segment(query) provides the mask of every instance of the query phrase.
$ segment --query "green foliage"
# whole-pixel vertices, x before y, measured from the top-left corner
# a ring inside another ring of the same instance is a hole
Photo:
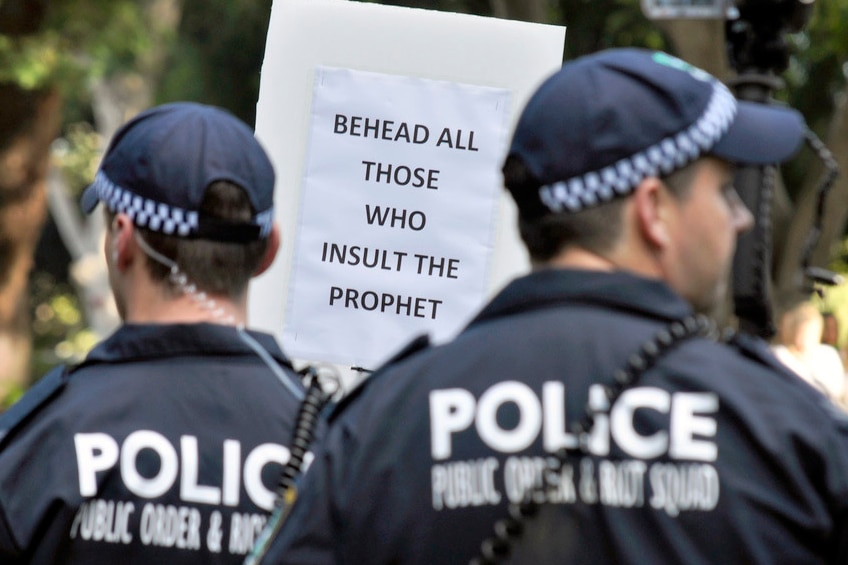
[[[97,337],[88,327],[84,318],[76,289],[48,269],[36,271],[32,274],[30,288],[30,318],[32,322],[33,352],[31,363],[31,378],[36,381],[54,366],[61,363],[68,364],[79,362],[95,344]],[[52,156],[54,166],[59,167],[67,188],[73,199],[77,198],[94,177],[100,158],[101,138],[90,123],[76,122],[67,125],[63,136],[54,142]],[[12,398],[5,399],[9,404],[15,400],[13,392]]]
[[[152,38],[144,20],[139,2],[132,0],[58,0],[50,3],[45,19],[37,33],[21,36],[0,36],[0,82],[11,82],[29,90],[57,86],[68,94],[83,88],[86,79],[103,75],[132,63],[150,48]]]
[[[821,138],[826,138],[838,95],[844,91],[846,82],[845,66],[848,59],[848,0],[816,1],[811,19],[803,31],[787,36],[792,52],[790,68],[783,76],[786,81],[786,91],[779,96],[802,113],[813,131]],[[817,170],[817,158],[810,152],[803,152],[798,158],[783,168],[787,189],[792,197],[796,198],[806,176]]]
[[[82,315],[78,297],[71,286],[57,281],[49,274],[41,272],[33,277],[31,288],[31,302],[33,306],[33,375],[42,376],[52,367],[60,363],[69,364],[80,362],[96,342],[97,337],[87,326]]]
[[[832,254],[834,258],[829,266],[829,268],[835,272],[840,273],[848,277],[848,236],[842,240],[833,254]]]
[[[91,183],[94,178],[101,154],[101,137],[89,122],[75,122],[65,127],[65,135],[54,143],[53,156],[56,164],[60,169],[69,192],[73,195],[79,195],[86,186]]]
[[[52,0],[40,32],[15,39],[0,35],[0,82],[11,81],[30,90],[58,84],[75,107],[85,107],[86,80],[139,66],[164,37],[145,20],[144,2],[137,0]],[[216,104],[228,108],[248,123],[254,123],[261,67],[272,0],[183,0],[180,28],[174,44],[157,90],[157,103],[180,99]],[[848,58],[848,0],[818,0],[813,19],[804,31],[788,37],[794,53],[789,71],[785,75],[788,87],[777,95],[801,110],[821,136],[832,112],[835,94],[844,88],[843,64]],[[643,16],[638,0],[549,0],[549,23],[566,25],[566,59],[612,46],[638,46],[669,50],[671,46],[657,26]],[[32,295],[36,336],[35,374],[41,374],[54,363],[73,359],[89,346],[92,338],[77,315],[80,309],[72,289],[54,280],[36,278]],[[65,141],[60,153],[67,182],[77,191],[92,179],[100,142],[90,126],[72,125],[66,127]],[[393,0],[379,3],[488,15],[492,15],[490,0]],[[834,268],[848,275],[848,243],[844,243]],[[808,174],[809,164],[800,161],[794,177]],[[788,177],[787,187],[801,184]],[[75,110],[74,122],[85,113]],[[841,288],[826,296],[840,296]]]
[[[569,59],[608,47],[617,46],[636,46],[660,49],[668,49],[667,40],[642,13],[639,0],[559,0],[555,2],[548,2],[549,10],[548,23],[567,26],[565,52],[565,58]],[[376,3],[474,14],[484,16],[492,16],[491,2],[480,0],[389,0],[383,1],[370,0]]]
[[[822,288],[822,296],[814,296],[813,301],[819,308],[820,312],[832,312],[836,317],[839,324],[839,336],[838,343],[841,348],[848,346],[848,282],[832,287]],[[835,258],[829,266],[830,269],[848,278],[848,238],[842,240],[833,254]]]
[[[627,46],[660,49],[669,49],[668,44],[662,33],[642,13],[639,0],[558,0],[554,23],[564,24],[567,28],[566,37],[565,59],[570,59],[606,48]]]
[[[258,97],[260,76],[272,0],[184,0],[182,16],[175,48],[171,58],[171,68],[163,75],[157,94],[157,103],[177,100],[191,100],[225,107],[250,125],[255,122],[255,108]]]
[[[807,52],[812,60],[817,60],[827,57],[836,56],[844,60],[844,56],[848,51],[848,34],[846,28],[848,24],[848,3],[844,0],[829,0],[816,2],[812,19],[808,27],[810,40]]]
[[[0,413],[14,404],[23,396],[27,389],[25,386],[15,384],[10,387],[9,392],[4,397],[0,398]]]
[[[70,364],[80,362],[97,341],[97,337],[88,327],[83,315],[77,292],[71,285],[47,271],[35,271],[31,279],[30,292],[30,305],[33,341],[32,374],[35,381],[58,363]],[[65,135],[54,143],[53,164],[60,169],[69,192],[76,198],[93,179],[100,158],[101,138],[90,123],[82,122],[69,124],[65,129]]]
[[[55,34],[45,34],[38,36],[26,36],[14,38],[0,34],[0,82],[16,84],[26,90],[34,90],[42,88],[56,81],[59,75],[70,66],[66,57],[62,55]]]

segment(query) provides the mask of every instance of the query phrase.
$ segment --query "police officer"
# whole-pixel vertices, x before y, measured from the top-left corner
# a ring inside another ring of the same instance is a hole
[[[740,102],[714,77],[664,53],[627,48],[607,50],[568,62],[533,94],[519,119],[504,167],[505,183],[518,206],[520,231],[536,268],[504,288],[453,342],[399,355],[333,412],[328,439],[304,479],[300,497],[263,563],[308,564],[454,564],[495,562],[509,554],[512,563],[627,564],[701,564],[846,563],[848,553],[848,429],[823,396],[779,366],[765,344],[744,336],[724,343],[708,318],[697,314],[723,300],[737,234],[751,226],[752,218],[733,189],[733,165],[779,163],[797,152],[804,136],[803,119],[793,110]]]
[[[87,213],[103,201],[108,227],[104,247],[112,290],[124,325],[94,349],[80,365],[47,375],[0,419],[0,561],[4,563],[175,563],[241,563],[273,507],[275,486],[289,455],[293,424],[304,389],[290,363],[271,336],[246,330],[246,298],[250,279],[269,267],[279,246],[279,230],[273,220],[274,170],[250,128],[223,109],[192,103],[172,103],[145,111],[124,125],[111,140],[93,184],[84,192],[82,204]]]

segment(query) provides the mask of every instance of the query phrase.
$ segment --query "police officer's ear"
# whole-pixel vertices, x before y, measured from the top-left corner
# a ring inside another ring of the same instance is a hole
[[[268,240],[268,245],[267,247],[261,263],[253,275],[254,277],[258,276],[267,270],[273,262],[279,249],[281,242],[281,234],[279,225],[276,221],[272,227]]]
[[[109,248],[105,250],[109,255],[112,264],[119,270],[123,270],[130,260],[128,247],[133,245],[133,226],[132,221],[126,214],[118,213],[112,218],[109,229]]]
[[[649,177],[642,180],[635,190],[632,196],[634,202],[635,218],[638,231],[647,245],[652,248],[659,250],[665,249],[671,242],[671,234],[668,221],[672,211],[673,197],[660,179],[655,177]]]

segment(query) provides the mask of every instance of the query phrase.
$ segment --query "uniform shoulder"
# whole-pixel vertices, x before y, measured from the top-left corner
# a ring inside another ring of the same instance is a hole
[[[384,379],[384,375],[393,367],[418,353],[430,348],[431,344],[430,339],[425,333],[414,338],[404,346],[371,375],[346,394],[331,410],[327,421],[332,422],[356,403],[366,391],[371,389]]]
[[[756,337],[741,333],[735,335],[726,342],[738,356],[759,366],[767,374],[775,378],[769,381],[773,384],[784,383],[772,391],[776,394],[785,395],[779,405],[790,410],[801,410],[807,418],[812,417],[814,421],[821,423],[825,421],[848,433],[848,412],[841,408],[791,370],[778,356],[771,345]],[[751,372],[745,376],[750,377]]]
[[[23,396],[20,400],[13,405],[0,416],[0,451],[4,447],[15,431],[41,408],[49,403],[59,395],[66,385],[69,373],[66,366],[57,366],[46,375],[37,381]]]
[[[757,337],[739,332],[741,333],[735,333],[728,337],[725,342],[738,356],[763,368],[774,374],[775,373],[785,377],[793,377],[789,380],[794,381],[797,377],[780,358],[774,347],[765,341]]]
[[[719,337],[703,337],[691,341],[691,343],[683,347],[690,352],[697,352],[702,361],[708,360],[723,363],[729,363],[739,366],[747,366],[749,370],[756,368],[764,373],[792,374],[779,359],[773,347],[761,338],[741,332],[727,330]]]

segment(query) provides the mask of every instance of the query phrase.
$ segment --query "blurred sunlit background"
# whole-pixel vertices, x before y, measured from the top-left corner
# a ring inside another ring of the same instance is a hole
[[[253,125],[271,0],[0,0],[0,406],[7,406],[56,363],[76,363],[117,324],[101,257],[102,220],[99,214],[83,219],[76,204],[79,193],[93,178],[104,144],[119,125],[148,106],[175,100],[191,100],[223,106]],[[567,25],[566,59],[610,46],[641,46],[665,49],[720,76],[729,77],[724,22],[711,20],[648,20],[636,0],[419,0],[381,3]],[[846,76],[848,69],[848,0],[831,0],[815,3],[808,25],[784,34],[791,60],[782,76],[787,84],[775,94],[779,101],[798,107],[848,172],[848,122],[845,118]],[[793,293],[793,273],[813,217],[818,166],[812,155],[804,155],[786,169],[774,202],[774,282],[776,302]],[[848,242],[845,238],[848,184],[843,174],[831,190],[825,212],[822,235],[812,262],[848,274]],[[813,298],[823,311],[834,311],[841,323],[840,345],[848,341],[848,289],[839,286]],[[760,0],[780,8],[801,0]]]

